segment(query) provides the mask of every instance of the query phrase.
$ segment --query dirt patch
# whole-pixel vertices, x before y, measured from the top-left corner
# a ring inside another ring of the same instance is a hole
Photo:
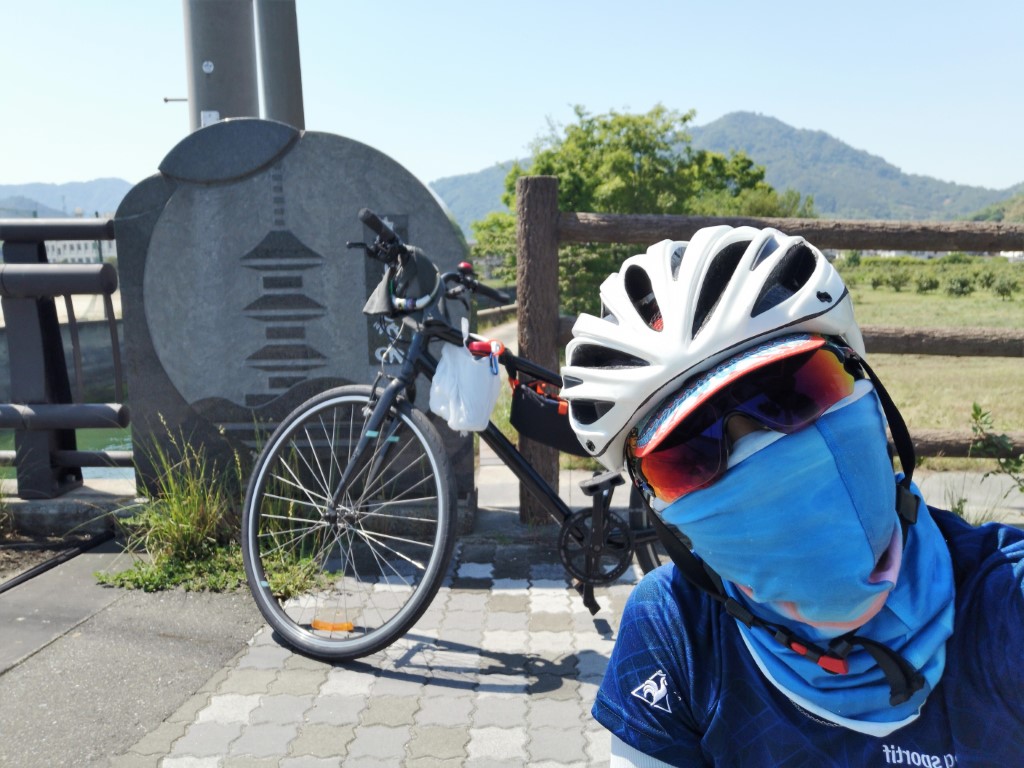
[[[6,582],[20,574],[72,548],[88,546],[91,537],[86,535],[77,537],[65,538],[8,533],[0,538],[0,584]]]

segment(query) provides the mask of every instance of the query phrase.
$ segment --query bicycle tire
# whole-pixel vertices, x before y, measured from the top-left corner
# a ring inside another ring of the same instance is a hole
[[[428,607],[446,575],[456,536],[456,493],[453,472],[440,436],[425,414],[403,403],[395,406],[334,509],[329,502],[370,413],[371,387],[355,385],[325,391],[302,404],[279,425],[265,446],[252,473],[243,510],[243,560],[249,588],[262,615],[285,643],[305,654],[328,660],[350,660],[378,652],[404,635]]]

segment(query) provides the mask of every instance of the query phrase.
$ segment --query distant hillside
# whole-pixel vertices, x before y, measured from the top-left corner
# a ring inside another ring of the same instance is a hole
[[[816,209],[825,217],[857,219],[905,219],[914,220],[963,218],[1023,190],[1024,184],[1005,190],[995,190],[940,181],[930,177],[906,174],[880,157],[855,149],[824,132],[794,128],[772,117],[746,112],[737,112],[725,116],[707,125],[690,129],[695,147],[728,154],[732,150],[743,150],[758,164],[766,167],[766,180],[778,190],[793,189],[813,196]]]
[[[1019,194],[1009,199],[987,207],[973,215],[971,219],[977,221],[991,221],[1024,222],[1024,194]]]
[[[500,201],[504,191],[504,181],[514,162],[510,160],[475,173],[442,178],[428,184],[444,202],[462,228],[468,238],[473,235],[469,224],[483,218],[492,211],[508,211],[507,207]]]
[[[704,126],[690,127],[694,147],[728,154],[735,150],[745,151],[756,163],[765,167],[767,181],[778,190],[794,189],[805,195],[812,195],[818,212],[827,218],[933,220],[964,219],[1024,191],[1024,183],[1005,190],[995,190],[940,181],[930,177],[904,173],[883,159],[852,147],[824,132],[793,128],[774,118],[746,112],[737,111]],[[500,201],[509,162],[477,173],[445,178],[431,184],[466,232],[470,233],[469,224],[491,211],[505,210]]]
[[[0,184],[0,200],[13,197],[27,198],[40,204],[55,212],[47,215],[73,215],[79,209],[85,217],[92,217],[97,213],[103,215],[113,213],[132,186],[128,181],[115,178],[105,178],[89,181],[58,184],[33,183],[17,185],[8,185]],[[0,203],[1,207],[7,203]]]
[[[14,195],[0,198],[0,218],[48,218],[63,217],[67,215],[60,211],[41,204],[37,201],[21,195]]]

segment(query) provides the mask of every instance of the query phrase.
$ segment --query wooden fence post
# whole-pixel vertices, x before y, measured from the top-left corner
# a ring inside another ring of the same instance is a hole
[[[516,186],[516,203],[518,336],[519,354],[547,368],[557,370],[559,365],[558,342],[558,312],[559,300],[558,277],[558,178],[547,176],[519,177]],[[557,491],[559,470],[557,450],[520,436],[518,449],[545,480]],[[520,522],[531,524],[550,522],[550,518],[524,485],[520,485]]]

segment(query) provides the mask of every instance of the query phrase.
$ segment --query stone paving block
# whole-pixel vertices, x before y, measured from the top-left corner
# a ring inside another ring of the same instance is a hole
[[[317,697],[313,706],[304,713],[304,720],[309,723],[350,724],[358,723],[362,711],[366,708],[368,700],[367,696],[349,696],[330,695]]]
[[[262,758],[249,755],[244,755],[240,756],[226,756],[220,763],[221,768],[277,768],[279,764],[279,757],[266,757]]]
[[[243,655],[238,664],[239,668],[243,669],[251,667],[277,670],[281,668],[289,656],[293,655],[292,651],[279,645],[273,644],[260,644],[252,647]]]
[[[363,765],[361,761],[367,758],[374,758],[380,760],[392,760],[392,767],[405,756],[405,745],[408,741],[410,733],[410,726],[391,727],[382,725],[371,725],[358,728],[354,739],[348,746],[347,756],[352,765]]]
[[[184,756],[182,757],[168,757],[160,763],[161,768],[219,768],[220,764],[220,758],[216,757],[202,757]]]
[[[374,685],[373,692],[374,696],[384,696],[419,697],[422,693],[426,681],[425,677],[402,674],[391,674],[383,673],[377,679]]]
[[[105,764],[106,768],[160,768],[161,762],[161,756],[157,755],[145,755],[133,752],[129,752],[125,754],[113,757]],[[166,759],[162,764],[167,765]]]
[[[255,724],[266,723],[274,723],[281,724],[295,722],[302,722],[304,713],[313,705],[313,695],[276,694],[261,697],[260,705],[251,713],[250,722]]]
[[[581,727],[584,714],[582,703],[577,699],[564,699],[536,698],[530,700],[526,723],[531,733],[536,729],[558,727],[568,727],[578,723]]]
[[[361,726],[407,726],[412,724],[415,713],[419,706],[418,700],[413,697],[387,696],[375,696],[370,699],[367,707],[362,714],[361,721]]]
[[[484,630],[481,649],[487,651],[517,653],[526,652],[528,640],[528,632],[525,630]]]
[[[233,722],[247,723],[253,710],[259,706],[261,697],[259,694],[216,694],[211,697],[208,706],[198,712],[196,723],[213,722],[228,723]]]
[[[487,609],[488,613],[494,612],[525,613],[529,608],[528,589],[521,594],[512,594],[511,592],[495,591],[491,591],[488,596]]]
[[[327,668],[319,670],[298,670],[282,671],[277,678],[268,687],[268,694],[287,694],[300,695],[317,694],[327,678]]]
[[[536,654],[555,659],[561,658],[571,655],[574,651],[572,634],[566,631],[538,631],[529,632],[527,646],[530,653]]]
[[[144,736],[131,748],[131,752],[141,755],[165,755],[169,753],[174,742],[184,736],[189,723],[178,721],[165,721]]]
[[[446,606],[448,611],[470,611],[478,613],[482,613],[487,609],[489,596],[489,592],[471,591],[453,591],[449,598]]]
[[[493,581],[492,590],[511,595],[521,595],[528,594],[530,583],[528,579],[522,578],[498,578],[496,573],[496,577]]]
[[[489,611],[483,617],[483,625],[486,630],[497,630],[524,631],[528,629],[531,620],[531,616],[527,611],[515,612],[509,612]]]
[[[439,639],[442,640],[447,636],[450,630],[467,629],[474,629],[480,627],[484,620],[485,615],[483,611],[473,611],[449,610],[443,619],[439,628]]]
[[[329,758],[344,757],[347,745],[354,739],[356,723],[333,725],[318,723],[307,723],[299,727],[297,735],[290,745],[290,756],[295,757],[314,757]]]
[[[342,757],[337,757],[323,758],[307,756],[300,756],[296,757],[286,757],[279,762],[279,768],[341,768],[342,764]]]
[[[456,574],[458,578],[475,579],[491,579],[493,576],[494,564],[491,562],[461,562],[457,569]]]
[[[531,633],[546,632],[557,632],[564,635],[568,634],[573,628],[573,618],[570,612],[549,612],[531,611],[528,618],[528,627]]]
[[[368,696],[376,679],[374,672],[351,669],[343,667],[337,667],[329,670],[319,692],[322,696],[335,695],[357,695]]]
[[[554,674],[538,674],[528,687],[528,694],[535,699],[575,700],[579,698],[578,692],[579,686],[578,682],[569,676],[570,672],[563,670],[560,674],[557,666],[553,665],[547,669]]]
[[[407,745],[406,752],[409,758],[434,757],[432,758],[460,761],[466,757],[465,747],[470,737],[468,728],[462,728],[434,726],[414,726],[411,730],[411,739]]]
[[[239,736],[244,725],[242,722],[224,722],[197,722],[190,726],[183,737],[175,742],[170,755],[178,757],[184,756],[201,757],[222,755],[228,752],[229,744]]]
[[[562,766],[574,763],[583,763],[587,758],[585,751],[585,739],[581,731],[559,728],[531,728],[527,750],[532,764],[550,761]]]
[[[258,757],[282,757],[287,754],[289,745],[296,737],[299,726],[298,722],[287,724],[265,723],[246,726],[238,739],[231,744],[229,751],[231,755],[250,755]]]
[[[410,758],[404,761],[403,768],[453,768],[453,765],[464,765],[461,763],[454,763],[450,760],[427,756]]]
[[[208,706],[213,692],[205,691],[196,694],[188,699],[173,713],[166,720],[170,722],[181,722],[189,724],[195,721],[196,715],[200,710]]]
[[[593,765],[599,764],[604,765],[608,763],[610,759],[610,733],[602,727],[600,731],[585,730],[584,734],[585,742],[585,748],[589,762]]]
[[[469,760],[492,761],[491,765],[496,765],[499,760],[506,759],[515,759],[526,760],[528,756],[526,750],[527,733],[524,727],[486,727],[471,730],[469,742],[466,749]]]
[[[281,671],[274,669],[249,668],[247,669],[237,669],[221,683],[217,690],[217,694],[262,694],[268,692],[270,684],[276,680]]]
[[[414,723],[418,726],[446,726],[459,727],[471,722],[471,716],[474,706],[474,698],[462,696],[434,696],[421,698],[419,702],[419,708],[414,717]]]
[[[520,724],[526,721],[528,700],[525,695],[510,696],[506,695],[483,694],[477,697],[472,715],[472,723],[474,728],[493,726],[494,727],[506,727],[512,724]]]
[[[569,597],[567,592],[563,590],[537,589],[530,589],[530,611],[537,613],[558,613],[569,614]]]
[[[474,564],[485,563],[492,563],[495,559],[496,545],[492,542],[476,542],[472,543],[462,543],[460,552],[457,560],[459,564],[470,563]]]

